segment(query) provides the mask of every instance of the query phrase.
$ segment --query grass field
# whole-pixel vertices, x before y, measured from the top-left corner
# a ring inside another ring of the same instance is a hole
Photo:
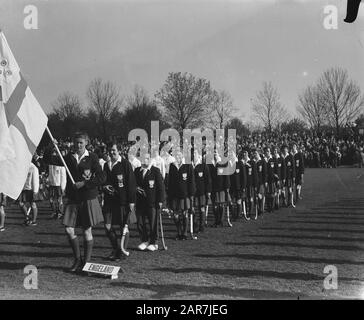
[[[195,241],[174,241],[175,229],[172,220],[165,219],[165,229],[168,250],[152,253],[140,252],[135,249],[139,241],[134,225],[131,231],[131,238],[129,244],[131,255],[120,263],[122,270],[117,280],[73,275],[65,272],[65,268],[72,264],[72,255],[61,223],[51,219],[48,204],[40,204],[38,227],[22,227],[23,218],[16,206],[7,209],[7,230],[0,234],[0,299],[203,299],[306,299],[359,298],[364,297],[364,170],[353,168],[335,169],[310,169],[306,171],[303,199],[295,209],[283,209],[273,214],[266,214],[256,222],[235,221],[233,228],[210,228]],[[94,262],[106,262],[102,259],[111,252],[109,243],[104,234],[103,227],[99,226],[94,231],[95,245]],[[26,265],[35,265],[38,269],[39,289],[27,290],[22,286],[25,275],[23,270]],[[335,265],[338,271],[338,290],[325,290],[323,284],[325,276],[324,269],[326,265]]]

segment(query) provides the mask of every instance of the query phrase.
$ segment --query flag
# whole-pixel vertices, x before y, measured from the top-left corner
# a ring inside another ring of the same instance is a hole
[[[0,78],[1,92],[0,115],[0,192],[5,194],[14,199],[18,198],[23,188],[28,172],[33,155],[39,143],[46,128],[48,119],[45,113],[28,86],[12,53],[7,42],[4,34],[0,30]]]

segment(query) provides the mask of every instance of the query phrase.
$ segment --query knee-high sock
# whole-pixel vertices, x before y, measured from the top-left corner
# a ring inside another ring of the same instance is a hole
[[[182,215],[182,234],[183,236],[187,236],[187,231],[188,227],[187,229],[188,223],[188,212],[184,212]]]
[[[73,239],[72,240],[70,236],[68,236],[68,238],[70,245],[72,249],[73,255],[75,260],[81,260],[81,256],[79,242],[78,237],[77,237]]]
[[[32,206],[32,221],[35,222],[36,222],[38,213],[38,209],[36,205]]]
[[[201,207],[203,208],[200,208],[199,219],[199,230],[202,231],[204,230],[204,226],[206,218],[206,216],[205,207]]]
[[[93,239],[89,240],[85,240],[84,243],[84,261],[85,263],[90,261],[91,259],[93,247]]]
[[[106,229],[105,230],[107,236],[110,242],[113,249],[114,250],[116,250],[118,246],[117,241],[117,236],[115,230],[111,228],[110,230]]]
[[[220,208],[219,206],[215,206],[213,212],[214,212],[215,224],[218,225],[219,221],[219,208]]]
[[[182,235],[181,234],[181,226],[180,217],[179,213],[177,216],[175,213],[174,217],[174,221],[176,226],[178,236]]]
[[[241,216],[242,212],[242,204],[238,203],[237,202],[237,206],[236,219],[237,219]]]
[[[226,206],[222,205],[221,204],[220,209],[219,224],[221,225],[223,224],[223,220],[225,215],[225,207]]]

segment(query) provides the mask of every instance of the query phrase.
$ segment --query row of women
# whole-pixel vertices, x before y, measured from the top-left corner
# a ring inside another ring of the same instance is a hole
[[[213,227],[224,226],[225,216],[231,227],[230,212],[233,221],[243,216],[246,220],[255,219],[262,214],[267,206],[268,213],[281,206],[294,206],[294,192],[296,201],[300,198],[304,169],[302,156],[293,144],[291,154],[286,146],[282,148],[282,155],[276,147],[271,154],[270,148],[265,148],[263,158],[257,150],[252,151],[250,160],[248,150],[244,150],[239,160],[233,151],[228,154],[228,163],[215,152],[213,162],[208,165],[198,151],[194,151],[192,164],[185,164],[182,153],[177,153],[174,162],[170,164],[167,175],[164,179],[159,169],[154,164],[149,153],[142,156],[140,167],[134,169],[129,160],[120,155],[120,147],[116,144],[111,145],[109,149],[110,159],[102,167],[96,154],[87,151],[88,136],[84,133],[77,133],[74,138],[74,152],[66,155],[64,159],[72,177],[67,176],[66,193],[67,202],[64,208],[63,222],[74,257],[74,263],[70,269],[71,273],[80,271],[85,263],[91,261],[93,245],[92,227],[104,222],[105,231],[113,249],[108,259],[117,261],[124,257],[116,226],[122,231],[125,225],[136,222],[141,242],[138,246],[139,250],[158,251],[158,219],[160,211],[167,205],[173,213],[174,220],[177,230],[176,240],[188,240],[188,229],[192,239],[196,239],[195,233],[202,232],[207,225],[208,206],[212,206],[214,216]],[[77,227],[82,227],[84,242],[84,256],[81,256],[79,240],[75,231]],[[53,157],[51,165],[62,166],[61,158]],[[228,175],[224,170],[231,169]],[[103,196],[100,200],[100,190]]]

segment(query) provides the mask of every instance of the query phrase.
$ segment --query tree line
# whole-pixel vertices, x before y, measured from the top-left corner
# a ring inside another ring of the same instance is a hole
[[[117,137],[127,140],[128,132],[135,128],[141,128],[150,133],[150,123],[154,120],[159,120],[161,130],[171,126],[181,132],[187,128],[207,128],[216,129],[233,128],[237,130],[237,136],[243,136],[252,132],[256,127],[269,133],[276,131],[292,133],[310,129],[319,132],[326,128],[333,128],[337,135],[346,124],[362,118],[358,117],[363,113],[364,99],[359,86],[356,82],[350,79],[347,71],[340,68],[332,68],[325,71],[315,84],[309,86],[299,93],[296,107],[298,116],[292,117],[283,105],[277,88],[270,82],[264,82],[261,88],[251,100],[251,106],[253,125],[242,121],[238,113],[239,108],[235,104],[230,94],[226,91],[213,89],[209,80],[194,76],[190,73],[170,72],[162,87],[151,98],[143,87],[135,86],[133,92],[127,96],[121,96],[120,91],[114,83],[97,78],[90,82],[86,93],[87,107],[83,106],[79,97],[73,93],[65,92],[59,95],[52,105],[52,110],[49,114],[49,126],[56,137],[70,137],[75,130],[84,130],[94,137],[101,137],[105,139],[112,137]]]

